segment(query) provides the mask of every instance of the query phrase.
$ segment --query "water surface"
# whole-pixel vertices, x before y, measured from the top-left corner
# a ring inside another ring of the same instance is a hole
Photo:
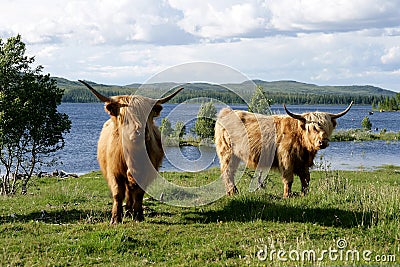
[[[55,168],[62,169],[67,172],[84,173],[99,169],[96,157],[97,142],[103,123],[110,117],[105,112],[102,103],[62,103],[58,111],[67,113],[72,121],[71,131],[65,138],[65,149],[56,153],[61,162]],[[366,169],[372,169],[385,164],[400,165],[400,142],[370,141],[366,142],[331,142],[328,148],[320,151],[317,157],[322,155],[324,160],[330,163],[332,169],[353,170],[361,168]],[[191,171],[199,171],[205,168],[219,165],[214,147],[181,147],[165,147],[166,156],[161,168],[162,171],[176,170]],[[161,118],[157,118],[158,125],[162,117],[168,116],[173,125],[177,121],[184,121],[187,125],[187,133],[193,125],[200,105],[188,104],[183,105],[165,104]],[[376,112],[369,116],[374,129],[378,127],[378,131],[385,128],[389,131],[400,131],[400,112]],[[369,114],[370,107],[364,106],[355,106],[343,117],[338,119],[338,129],[360,128],[362,119]],[[345,106],[287,106],[291,111],[299,113],[318,110],[326,112],[335,113],[342,111]],[[274,105],[272,109],[274,113],[284,114],[283,107]],[[246,106],[233,106],[237,109],[246,109]]]

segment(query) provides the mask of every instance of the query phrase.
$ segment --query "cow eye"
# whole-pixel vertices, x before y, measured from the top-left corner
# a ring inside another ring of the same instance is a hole
[[[310,126],[312,126],[309,128],[313,131],[318,132],[320,128],[318,124],[316,122],[312,122]]]
[[[138,130],[136,130],[132,131],[129,135],[129,140],[133,141],[134,140],[140,140],[140,138],[142,135],[142,131]]]

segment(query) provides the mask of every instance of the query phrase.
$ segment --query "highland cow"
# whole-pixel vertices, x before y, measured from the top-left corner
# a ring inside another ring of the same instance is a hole
[[[164,155],[161,143],[161,137],[159,129],[154,123],[154,118],[158,116],[162,109],[161,105],[172,98],[184,88],[181,88],[169,96],[159,99],[153,99],[137,95],[107,97],[99,93],[84,81],[79,81],[89,88],[94,95],[104,103],[106,112],[110,114],[110,119],[104,123],[98,142],[98,146],[97,155],[100,167],[104,177],[107,181],[113,198],[113,203],[110,224],[115,224],[122,221],[123,209],[122,210],[124,198],[126,202],[126,213],[132,215],[136,221],[140,221],[144,220],[142,203],[146,187],[156,178],[157,171],[161,164]]]
[[[313,161],[318,151],[327,147],[331,135],[337,124],[336,119],[346,114],[350,110],[353,101],[345,110],[337,114],[332,114],[324,112],[312,112],[301,114],[295,114],[291,112],[284,106],[287,115],[273,115],[269,116],[226,108],[221,110],[217,118],[215,129],[215,141],[217,154],[220,160],[222,178],[224,182],[227,195],[232,195],[238,192],[234,180],[234,176],[240,162],[243,161],[247,167],[263,170],[271,168],[278,170],[281,175],[284,186],[283,198],[290,197],[294,174],[298,175],[301,181],[302,189],[302,194],[307,194],[310,180],[310,173],[309,168],[314,165]]]

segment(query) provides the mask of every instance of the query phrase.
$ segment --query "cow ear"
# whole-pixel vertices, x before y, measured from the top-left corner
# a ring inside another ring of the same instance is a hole
[[[155,104],[152,109],[153,113],[154,113],[154,117],[158,117],[159,116],[161,111],[163,108],[160,104]]]
[[[299,124],[302,130],[306,130],[306,122],[302,121],[299,121]]]
[[[119,114],[119,110],[120,106],[118,102],[109,102],[111,103],[106,103],[105,108],[110,115],[113,116],[118,116]]]
[[[333,126],[334,129],[337,125],[336,119],[331,119]]]

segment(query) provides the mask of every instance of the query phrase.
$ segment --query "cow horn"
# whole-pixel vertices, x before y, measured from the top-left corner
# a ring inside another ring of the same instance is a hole
[[[77,80],[86,86],[97,98],[103,102],[111,102],[111,99],[103,95],[98,92],[87,83],[86,82],[82,80]]]
[[[306,120],[302,115],[293,113],[288,110],[286,106],[286,104],[283,104],[284,109],[287,114],[291,117],[299,120],[305,122]]]
[[[171,99],[182,90],[185,88],[182,87],[177,90],[177,91],[170,95],[165,97],[158,100],[157,99],[157,103],[162,104],[170,100]]]
[[[347,108],[343,111],[339,113],[335,114],[327,114],[333,119],[335,119],[340,117],[346,114],[350,109],[353,103],[353,101],[351,101],[351,102]]]

